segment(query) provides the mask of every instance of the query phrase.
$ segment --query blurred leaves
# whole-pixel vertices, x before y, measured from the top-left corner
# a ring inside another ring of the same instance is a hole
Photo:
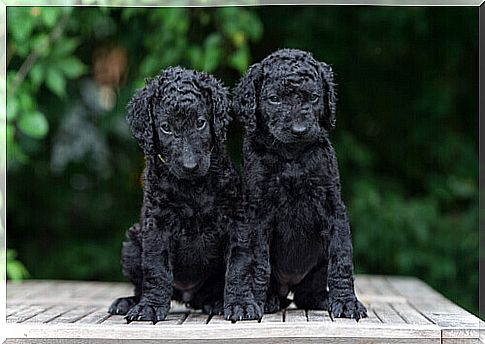
[[[18,122],[18,127],[27,135],[36,139],[40,139],[46,136],[48,132],[49,126],[47,121],[45,117],[42,113],[38,112],[30,112],[22,115]]]
[[[38,140],[45,138],[49,131],[49,125],[46,114],[41,110],[36,98],[40,94],[43,84],[51,92],[60,98],[64,98],[66,94],[67,80],[77,78],[86,73],[87,68],[78,57],[72,55],[78,44],[78,39],[69,37],[69,33],[64,30],[72,9],[59,7],[52,8],[42,7],[9,7],[7,14],[8,18],[7,25],[9,37],[8,43],[9,51],[15,52],[9,56],[7,85],[8,83],[7,120],[7,146],[10,153],[7,156],[9,169],[15,168],[18,163],[26,163],[28,154],[23,146],[22,137],[18,137],[17,133],[21,132],[28,137]],[[14,130],[17,126],[21,131]]]
[[[17,259],[17,255],[16,251],[7,248],[6,255],[6,270],[7,278],[14,281],[24,279],[30,277],[30,275],[24,265]]]

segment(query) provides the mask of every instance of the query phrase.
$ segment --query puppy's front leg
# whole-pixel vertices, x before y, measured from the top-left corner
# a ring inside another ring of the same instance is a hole
[[[269,220],[262,220],[259,224],[256,222],[253,229],[256,233],[254,234],[253,253],[255,262],[254,265],[254,282],[253,289],[254,297],[259,306],[266,312],[268,311],[267,296],[268,290],[270,283],[271,267],[270,263],[269,232],[267,228]]]
[[[155,217],[148,217],[143,221],[142,238],[142,270],[143,274],[142,291],[140,302],[127,313],[126,318],[128,322],[135,321],[151,321],[155,324],[159,321],[164,320],[168,313],[170,308],[170,302],[172,294],[172,283],[173,277],[169,267],[169,236],[168,232],[163,230]]]
[[[263,314],[263,309],[256,302],[252,290],[252,260],[253,256],[251,251],[246,224],[239,223],[236,230],[231,231],[229,254],[227,265],[225,281],[224,304],[224,316],[226,320],[234,321],[245,320],[260,319]]]
[[[327,201],[331,202],[329,207],[332,212],[328,220],[330,232],[328,281],[329,291],[328,309],[330,316],[352,318],[358,320],[367,316],[366,308],[357,300],[354,290],[351,234],[345,206],[341,199],[339,190],[333,190],[329,193]]]

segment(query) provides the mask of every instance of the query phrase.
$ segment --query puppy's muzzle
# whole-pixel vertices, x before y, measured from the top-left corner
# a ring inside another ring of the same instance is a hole
[[[198,167],[198,165],[193,155],[187,155],[183,157],[182,161],[182,165],[185,172],[194,172]]]
[[[295,123],[293,124],[292,124],[290,129],[292,134],[296,136],[301,136],[305,135],[308,131],[309,127],[304,124],[300,123]]]

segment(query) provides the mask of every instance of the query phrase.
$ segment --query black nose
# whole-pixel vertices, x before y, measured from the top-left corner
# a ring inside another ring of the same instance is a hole
[[[183,161],[183,166],[185,170],[190,172],[194,171],[197,167],[198,166],[195,160],[193,159],[188,159]]]
[[[302,124],[296,123],[298,124],[293,124],[291,127],[291,132],[296,135],[301,135],[305,134],[308,130],[308,127]]]

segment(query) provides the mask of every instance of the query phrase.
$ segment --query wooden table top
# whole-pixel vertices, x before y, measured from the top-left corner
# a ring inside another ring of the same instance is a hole
[[[331,319],[326,311],[296,309],[293,304],[286,310],[278,313],[265,315],[261,321],[244,321],[233,324],[218,316],[207,316],[198,311],[191,311],[181,304],[173,303],[171,311],[166,320],[154,325],[148,322],[133,322],[128,325],[122,316],[108,314],[107,310],[114,298],[132,295],[132,286],[126,283],[89,282],[85,281],[54,281],[30,280],[19,283],[7,282],[6,336],[8,343],[162,343],[199,343],[206,342],[229,343],[332,343],[434,343],[454,344],[485,343],[484,322],[450,301],[416,278],[383,276],[358,275],[355,280],[356,294],[368,309],[368,317],[357,322],[351,319]]]

